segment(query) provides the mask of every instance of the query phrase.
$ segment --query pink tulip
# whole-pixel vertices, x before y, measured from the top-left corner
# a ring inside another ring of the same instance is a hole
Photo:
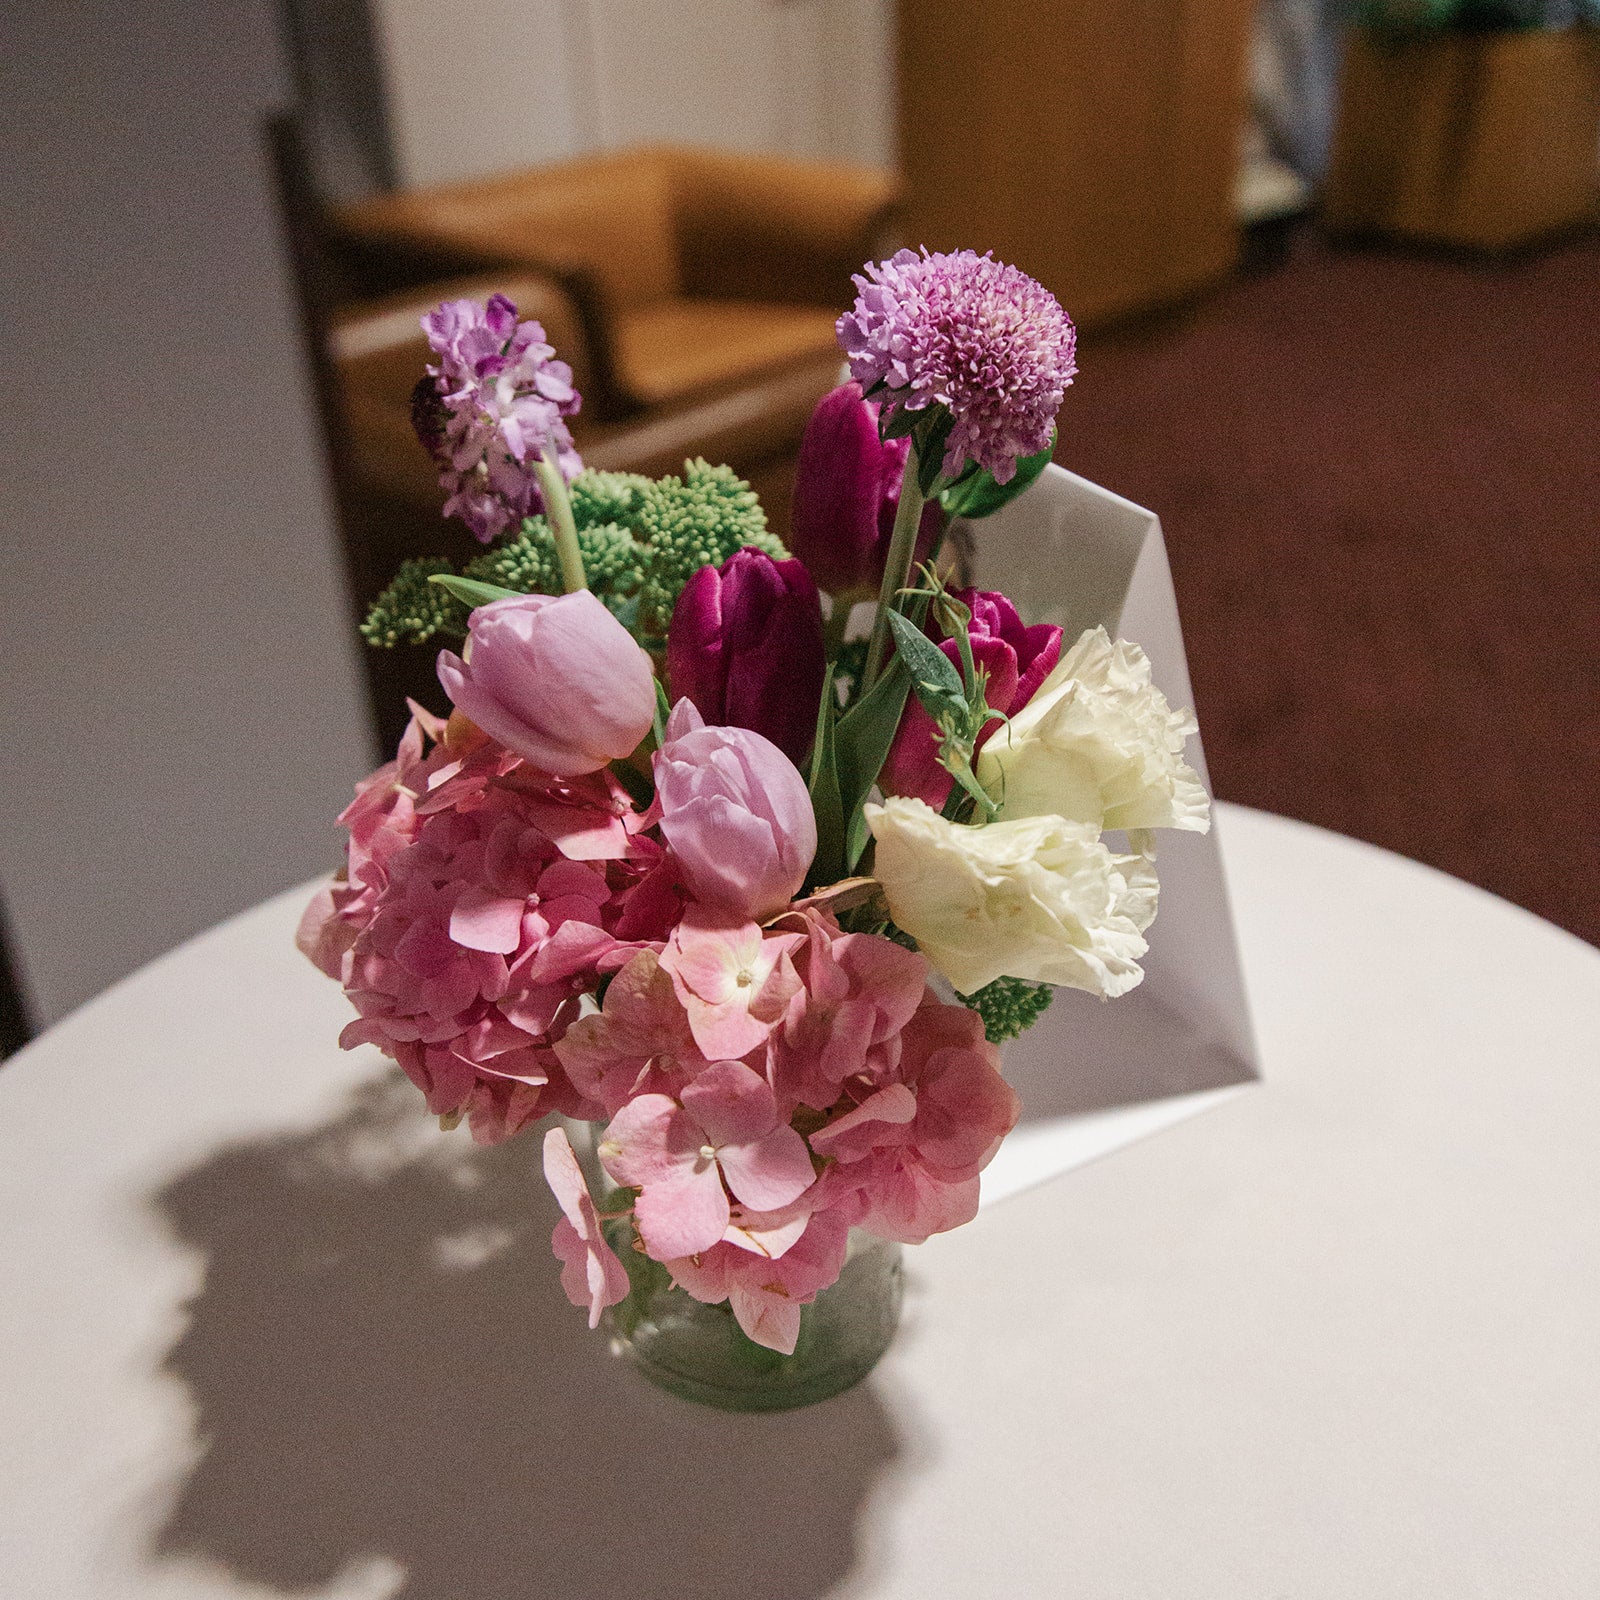
[[[1003,594],[964,589],[953,596],[972,611],[969,633],[975,668],[987,672],[986,699],[990,707],[1012,716],[1025,706],[1060,659],[1062,628],[1051,624],[1024,625],[1011,602]],[[880,779],[885,793],[919,798],[936,809],[942,807],[954,780],[937,759],[939,742],[934,720],[915,697],[910,697]],[[959,669],[960,659],[957,641],[946,638],[940,648]],[[992,721],[976,741],[979,750],[1002,724]]]
[[[706,725],[690,700],[679,700],[668,723],[666,741],[653,759],[657,798],[662,810],[660,829],[695,900],[741,919],[761,920],[782,910],[801,887],[816,850],[816,824],[808,791],[795,765],[770,741],[749,729]]]
[[[826,668],[821,609],[816,584],[800,560],[776,561],[762,551],[744,547],[720,566],[700,568],[684,587],[673,614],[668,637],[668,672],[672,695],[691,699],[709,723],[748,728],[771,740],[796,764],[804,760],[812,743]]]
[[[551,776],[568,777],[591,772],[633,752],[650,729],[656,702],[650,660],[623,626],[592,593],[582,590],[558,597],[534,595],[496,601],[471,613],[469,660],[441,651],[437,674],[451,700],[466,717],[536,769]]]
[[[821,397],[804,432],[796,465],[789,544],[821,587],[835,594],[859,590],[875,592],[880,583],[899,497],[900,484],[910,440],[879,440],[877,404],[863,400],[860,385],[849,381]],[[930,501],[919,529],[916,559],[926,559],[936,535],[941,514],[936,503]]]

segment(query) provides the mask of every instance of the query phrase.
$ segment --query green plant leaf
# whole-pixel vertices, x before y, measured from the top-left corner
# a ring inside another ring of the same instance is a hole
[[[1006,485],[999,485],[985,468],[963,475],[941,495],[941,503],[950,515],[972,520],[988,516],[999,510],[1033,484],[1050,461],[1057,436],[1052,432],[1050,444],[1037,454],[1020,459],[1013,477]]]
[[[876,781],[900,722],[912,680],[902,659],[896,654],[868,692],[859,698],[837,722],[834,737],[842,809],[845,822],[844,870],[853,870],[863,853],[868,834],[861,808]]]
[[[845,876],[845,818],[839,780],[836,738],[836,697],[832,676],[828,674],[822,690],[808,777],[808,787],[816,820],[817,849],[805,882],[805,891],[837,881]]]
[[[880,425],[880,436],[884,441],[911,436],[924,420],[925,410],[911,410],[902,406],[894,409]]]
[[[523,593],[496,585],[450,574],[436,574],[428,580],[438,585],[463,603],[474,609],[506,598],[527,598]]]
[[[941,649],[903,615],[891,610],[888,619],[898,655],[903,658],[912,675],[912,687],[932,716],[951,704],[964,711],[967,705],[967,694],[960,672]]]

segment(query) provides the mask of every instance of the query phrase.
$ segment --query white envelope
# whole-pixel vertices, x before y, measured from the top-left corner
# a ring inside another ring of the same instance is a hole
[[[1158,832],[1159,906],[1140,987],[1111,1002],[1064,988],[1034,1028],[1004,1048],[1006,1075],[1023,1100],[1023,1118],[983,1176],[984,1203],[1000,1199],[1215,1104],[1258,1077],[1258,1060],[1235,938],[1216,820],[1209,834]],[[1068,641],[1097,623],[1146,649],[1156,683],[1175,707],[1194,705],[1161,522],[1154,514],[1052,464],[1032,487],[997,514],[970,524],[976,585],[1008,594],[1027,622],[1059,622]],[[1201,738],[1189,741],[1188,756],[1209,788]]]

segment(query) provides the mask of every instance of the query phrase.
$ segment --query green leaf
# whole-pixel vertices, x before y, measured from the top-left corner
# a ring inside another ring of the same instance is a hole
[[[652,679],[655,695],[655,707],[652,723],[652,729],[655,746],[658,750],[665,741],[665,729],[671,710],[666,689],[660,678],[656,677]]]
[[[900,722],[911,681],[903,660],[897,654],[866,693],[838,719],[834,735],[841,801],[845,824],[844,870],[853,870],[863,853],[868,834],[861,808],[876,781]]]
[[[880,436],[884,441],[911,436],[924,420],[924,410],[910,410],[902,406],[894,409],[880,425]]]
[[[890,609],[888,619],[898,655],[903,657],[912,675],[912,686],[932,715],[938,715],[936,708],[952,703],[963,711],[967,706],[967,694],[960,672],[940,648],[902,614]]]
[[[508,598],[527,598],[521,592],[476,580],[448,574],[436,574],[429,581],[438,585],[469,607],[475,608]]]
[[[1015,474],[1007,484],[1000,486],[986,469],[979,469],[970,475],[965,474],[941,495],[941,503],[950,515],[972,520],[988,516],[999,510],[1033,484],[1050,461],[1057,436],[1052,432],[1050,444],[1043,450],[1018,461]]]
[[[808,787],[816,820],[817,849],[805,883],[805,890],[835,882],[846,875],[844,864],[846,828],[837,761],[836,728],[836,695],[831,674],[826,677],[821,696],[808,777]]]

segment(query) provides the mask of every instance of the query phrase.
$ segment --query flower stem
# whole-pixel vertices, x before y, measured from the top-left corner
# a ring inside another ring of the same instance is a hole
[[[917,442],[914,437],[903,470],[899,500],[891,536],[862,686],[863,693],[872,686],[880,673],[888,635],[888,610],[895,602],[898,592],[908,584],[925,499],[920,486]]]
[[[553,449],[547,448],[536,468],[548,519],[552,526],[565,591],[569,593],[586,588],[587,583],[578,543],[575,521],[566,484]]]

